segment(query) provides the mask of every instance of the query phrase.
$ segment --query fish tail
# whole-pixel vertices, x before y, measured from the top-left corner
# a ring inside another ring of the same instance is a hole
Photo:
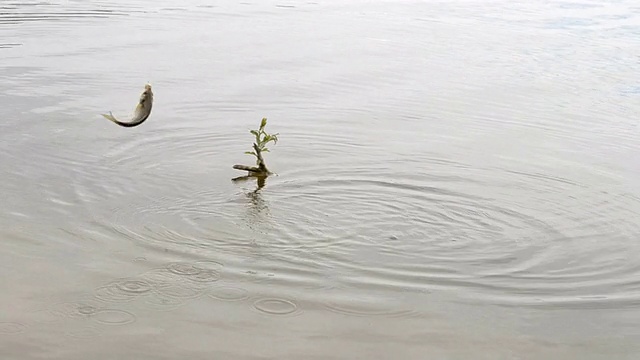
[[[109,112],[109,114],[101,114],[102,116],[116,124],[120,126],[127,127],[131,126],[129,123],[123,122],[117,119],[113,116],[112,112]]]
[[[116,123],[120,122],[113,116],[112,112],[109,112],[109,114],[101,114],[102,116],[111,121]]]

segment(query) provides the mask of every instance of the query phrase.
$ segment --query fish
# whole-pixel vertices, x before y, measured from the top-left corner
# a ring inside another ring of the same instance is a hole
[[[153,102],[153,94],[152,89],[150,84],[146,84],[145,89],[142,93],[139,100],[138,104],[136,107],[132,118],[127,122],[116,119],[113,115],[111,111],[107,114],[101,114],[102,116],[116,124],[123,127],[133,127],[137,126],[141,124],[147,120],[151,113]]]

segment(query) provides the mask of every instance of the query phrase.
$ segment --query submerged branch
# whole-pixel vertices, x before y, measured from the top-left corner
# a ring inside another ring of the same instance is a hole
[[[260,168],[256,167],[249,166],[245,165],[234,165],[233,168],[239,170],[243,170],[254,173],[261,173],[263,172]]]

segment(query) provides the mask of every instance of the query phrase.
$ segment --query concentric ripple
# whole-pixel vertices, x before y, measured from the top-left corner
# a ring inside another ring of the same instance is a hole
[[[118,288],[126,293],[133,294],[143,294],[151,291],[152,289],[151,285],[147,282],[140,280],[124,280],[117,283]]]
[[[94,292],[96,298],[103,301],[110,302],[127,302],[135,299],[152,291],[152,284],[142,279],[129,278],[112,281],[108,284],[107,284],[97,288]]]
[[[96,301],[91,299],[81,299],[76,301],[62,302],[53,304],[47,309],[38,311],[40,321],[47,322],[52,322],[56,320],[61,320],[65,318],[88,318],[93,315],[103,307],[103,305]]]
[[[156,268],[141,274],[140,277],[146,281],[152,284],[157,288],[166,286],[178,283],[180,283],[183,278],[182,276],[175,273],[164,268]]]
[[[82,159],[82,166],[73,166],[81,172],[73,177],[71,186],[74,190],[77,202],[82,206],[96,212],[95,231],[107,237],[116,237],[141,243],[147,246],[169,248],[184,251],[186,246],[194,252],[208,247],[212,241],[230,240],[243,241],[242,236],[232,228],[218,226],[214,240],[210,231],[201,227],[212,224],[212,220],[225,222],[224,217],[231,208],[227,201],[234,196],[227,189],[233,187],[228,178],[222,178],[220,174],[208,170],[219,149],[239,147],[231,134],[222,134],[209,127],[184,127],[178,128],[150,129],[143,137],[135,136],[119,138],[100,157]],[[150,166],[147,157],[138,155],[149,151],[159,153],[163,159]],[[178,272],[191,271],[176,264],[172,271]],[[212,182],[227,185],[211,187]],[[192,176],[194,170],[202,175]],[[227,235],[221,236],[226,229]],[[128,199],[125,205],[123,198]]]
[[[218,271],[209,269],[202,269],[202,270],[198,272],[198,273],[188,277],[188,280],[192,281],[197,283],[208,284],[218,281],[220,279],[220,275]]]
[[[173,273],[180,275],[196,275],[202,271],[202,269],[193,264],[187,263],[172,263],[167,266],[167,270]]]
[[[307,177],[303,175],[273,183],[269,190],[273,225],[270,229],[273,239],[271,245],[283,251],[292,249],[305,250],[313,260],[348,274],[336,280],[343,285],[383,290],[392,287],[406,291],[423,292],[460,289],[459,293],[476,301],[481,298],[506,303],[540,305],[539,301],[557,305],[568,304],[566,296],[575,296],[575,301],[597,305],[592,295],[604,295],[601,289],[610,287],[623,302],[635,303],[632,293],[640,288],[633,279],[640,270],[626,262],[615,261],[624,257],[622,251],[607,249],[601,240],[602,236],[621,240],[640,230],[630,219],[637,217],[640,206],[626,197],[616,196],[617,203],[611,202],[612,197],[566,179],[522,172],[504,172],[500,169],[476,169],[477,175],[468,181],[461,178],[453,183],[447,174],[430,175],[427,182],[412,181],[416,176],[399,174],[393,177],[363,167],[356,171],[360,176],[334,171],[324,176]],[[371,314],[385,313],[374,305],[340,302],[327,305],[333,311],[352,313],[369,308]],[[575,204],[581,210],[569,209],[562,195],[568,191],[582,197]],[[593,261],[585,263],[567,254],[580,253]],[[534,189],[545,188],[544,192],[522,191],[522,182]],[[628,244],[627,251],[639,248]]]
[[[210,289],[208,296],[215,299],[226,301],[241,301],[249,298],[248,290],[239,287],[229,286],[221,286]]]
[[[253,304],[254,308],[263,313],[271,315],[280,316],[291,315],[295,313],[300,312],[298,306],[294,301],[285,299],[277,298],[262,298],[257,300]]]
[[[136,321],[136,316],[128,311],[113,309],[103,309],[94,314],[95,315],[91,318],[95,321],[103,324],[112,325],[126,325],[132,323]]]
[[[73,328],[65,331],[64,334],[68,337],[81,340],[95,338],[101,335],[102,333],[101,329],[93,326],[82,326],[78,328]]]
[[[23,332],[26,331],[27,327],[26,325],[20,323],[12,322],[0,322],[0,335],[9,335],[18,334]]]
[[[327,310],[344,315],[363,317],[416,317],[417,313],[413,310],[398,306],[397,301],[382,294],[365,294],[358,292],[347,295],[348,291],[342,296],[330,296],[331,300],[325,301],[324,305]]]
[[[161,293],[157,293],[150,297],[145,300],[145,307],[158,311],[171,311],[183,306],[187,300],[178,298],[165,295]]]
[[[198,298],[204,294],[205,289],[197,287],[189,286],[178,284],[172,284],[157,288],[157,292],[163,296],[185,300]]]
[[[170,263],[164,268],[154,269],[139,275],[154,285],[154,292],[161,297],[159,298],[155,305],[163,305],[162,299],[178,299],[178,301],[196,298],[204,294],[209,283],[217,281],[219,277],[218,273],[211,270],[205,269],[198,267],[193,264],[183,263]],[[170,306],[179,305],[171,300],[168,300]]]

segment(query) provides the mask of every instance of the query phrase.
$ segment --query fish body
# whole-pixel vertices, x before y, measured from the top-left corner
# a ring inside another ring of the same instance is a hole
[[[139,125],[143,123],[150,115],[152,109],[153,101],[153,94],[151,86],[152,85],[146,84],[145,89],[142,93],[140,97],[138,105],[137,105],[132,118],[128,122],[119,120],[115,118],[111,112],[108,114],[101,114],[102,116],[120,126],[125,127],[134,127]]]

